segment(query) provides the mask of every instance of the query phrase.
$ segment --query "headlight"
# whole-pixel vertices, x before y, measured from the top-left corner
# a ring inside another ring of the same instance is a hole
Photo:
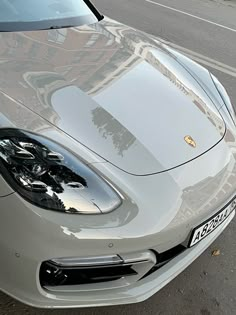
[[[78,159],[77,157],[61,146],[41,136],[32,133],[14,129],[1,129],[0,136],[0,170],[2,175],[12,188],[28,201],[37,206],[47,209],[70,213],[97,214],[110,212],[116,208],[121,204],[121,199],[116,191],[104,180]]]
[[[227,92],[226,91],[225,89],[218,79],[212,74],[210,74],[215,85],[226,107],[231,118],[235,125],[236,125],[236,116],[235,111],[232,104]]]

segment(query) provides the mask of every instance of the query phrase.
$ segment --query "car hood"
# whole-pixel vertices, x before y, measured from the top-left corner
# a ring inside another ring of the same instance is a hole
[[[223,138],[225,131],[225,124],[219,112],[208,95],[188,71],[182,67],[169,51],[146,35],[106,18],[103,22],[90,26],[66,29],[19,33],[1,33],[0,72],[1,92],[27,107],[104,159],[128,173],[138,175],[146,175],[165,171],[177,167],[194,159],[211,149]],[[187,135],[194,140],[194,145],[185,141]]]

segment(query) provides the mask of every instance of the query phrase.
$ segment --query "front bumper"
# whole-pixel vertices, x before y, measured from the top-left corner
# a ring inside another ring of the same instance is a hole
[[[3,281],[0,289],[4,292],[16,299],[24,303],[34,307],[45,308],[66,308],[89,307],[115,305],[135,303],[143,301],[147,299],[157,292],[186,268],[219,236],[231,221],[235,215],[234,210],[229,217],[210,235],[194,247],[186,250],[161,268],[148,276],[126,287],[109,289],[104,284],[104,288],[90,290],[85,290],[81,289],[77,291],[73,291],[55,292],[46,290],[41,287],[39,281],[39,273],[40,265],[37,259],[26,257],[17,256],[12,250],[7,249],[1,253],[5,260],[0,263],[8,262],[8,272],[5,272],[6,277],[4,282],[4,275],[1,275]],[[15,254],[15,260],[13,260],[12,254]],[[11,271],[14,270],[14,275]],[[83,248],[80,255],[82,255]]]
[[[189,239],[191,230],[219,211],[235,196],[236,178],[236,162],[233,154],[223,141],[218,145],[200,158],[170,172],[144,177],[138,177],[127,174],[106,163],[96,163],[96,170],[105,176],[123,192],[123,203],[117,210],[105,215],[70,215],[38,208],[22,199],[17,193],[1,198],[0,243],[1,258],[0,263],[0,290],[21,301],[32,306],[43,308],[73,308],[135,303],[145,300],[162,288],[182,271],[204,251],[224,229],[234,217],[235,211],[210,235],[191,249],[187,249],[158,270],[146,277],[122,286],[112,287],[106,284],[98,286],[84,286],[62,290],[47,290],[42,288],[39,279],[40,266],[44,261],[64,257],[88,257],[116,255],[127,256],[152,250],[162,253],[181,244],[186,245],[185,241]]]

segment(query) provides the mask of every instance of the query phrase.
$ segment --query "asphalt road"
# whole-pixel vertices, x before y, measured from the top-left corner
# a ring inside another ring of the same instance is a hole
[[[206,0],[103,0],[94,0],[95,4],[105,15],[162,38],[181,51],[187,54],[209,68],[225,85],[232,99],[236,103],[236,17],[236,1]],[[21,315],[25,314],[40,315],[102,315],[157,314],[185,315],[190,314],[210,315],[227,314],[231,315],[236,314],[236,222],[235,219],[228,228],[202,256],[194,262],[191,266],[157,294],[147,301],[136,305],[77,310],[38,310],[23,305],[1,293],[0,294],[0,315]],[[211,253],[213,249],[220,249],[220,256],[212,257]]]

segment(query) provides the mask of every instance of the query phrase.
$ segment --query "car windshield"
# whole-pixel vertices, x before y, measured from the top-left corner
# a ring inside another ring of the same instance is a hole
[[[0,31],[11,31],[34,30],[66,27],[73,26],[78,26],[84,24],[91,24],[96,22],[102,18],[102,17],[91,3],[89,0],[0,0]]]

